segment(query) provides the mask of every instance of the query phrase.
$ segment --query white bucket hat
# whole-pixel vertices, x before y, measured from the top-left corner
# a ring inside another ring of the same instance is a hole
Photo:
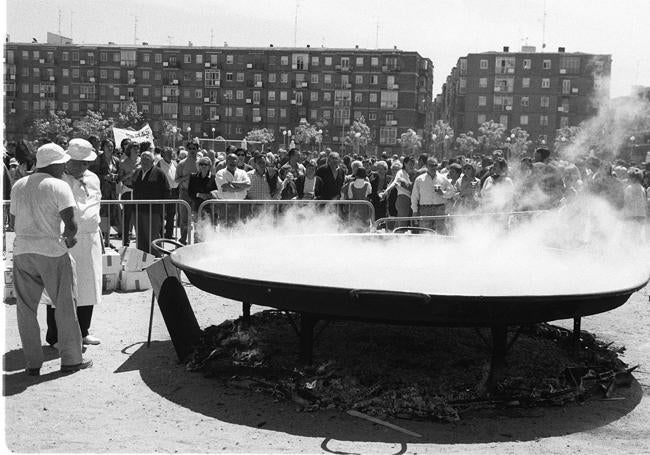
[[[68,146],[67,152],[72,160],[81,161],[94,161],[97,156],[91,143],[86,140],[79,138],[75,138],[69,141]]]
[[[66,163],[70,158],[62,147],[54,143],[47,143],[38,148],[37,153],[37,160],[36,167],[40,169],[53,164],[59,164]]]

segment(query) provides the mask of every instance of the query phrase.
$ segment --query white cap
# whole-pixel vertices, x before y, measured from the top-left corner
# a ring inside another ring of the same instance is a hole
[[[36,168],[44,168],[50,165],[66,163],[70,158],[62,147],[54,143],[47,143],[38,148],[37,153],[37,159]]]
[[[70,140],[68,144],[68,148],[67,152],[72,160],[81,161],[94,161],[97,156],[91,143],[84,139],[79,138],[75,138]]]

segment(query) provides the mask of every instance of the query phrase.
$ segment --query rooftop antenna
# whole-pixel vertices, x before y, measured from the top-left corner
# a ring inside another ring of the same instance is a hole
[[[74,37],[73,36],[72,34],[73,30],[73,11],[71,11],[70,14],[70,38]]]
[[[139,17],[135,16],[134,21],[134,45],[138,44],[137,43],[137,28],[138,18]]]
[[[168,42],[169,43],[167,44],[172,45],[172,42],[173,36],[169,35],[167,36]]]
[[[58,34],[61,35],[61,28],[62,14],[62,10],[60,9],[58,9]]]
[[[545,49],[546,45],[545,35],[546,21],[547,12],[546,11],[546,0],[544,0],[543,8],[544,8],[543,12],[542,29],[542,49]]]
[[[294,47],[298,46],[297,45],[297,34],[298,20],[298,16],[299,0],[296,0],[296,4],[294,20]]]
[[[212,28],[211,30],[210,45],[212,47],[214,46],[213,42],[214,36],[214,29]]]
[[[380,48],[379,47],[378,45],[379,35],[379,21],[377,17],[376,24],[376,49]]]

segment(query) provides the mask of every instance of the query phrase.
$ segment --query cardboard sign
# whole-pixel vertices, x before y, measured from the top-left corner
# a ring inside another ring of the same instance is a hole
[[[158,259],[153,255],[133,247],[124,247],[119,253],[122,259],[123,270],[131,272],[140,271],[146,268],[155,262]]]
[[[132,291],[140,291],[152,288],[151,287],[151,284],[148,276],[146,271],[122,271],[120,274],[120,289],[125,292]]]

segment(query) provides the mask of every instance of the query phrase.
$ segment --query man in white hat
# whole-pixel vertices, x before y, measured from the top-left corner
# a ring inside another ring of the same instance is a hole
[[[76,243],[77,225],[74,216],[75,199],[70,188],[61,178],[69,157],[61,147],[51,142],[38,148],[36,160],[36,172],[17,181],[11,191],[10,214],[15,218],[14,267],[14,284],[17,302],[17,316],[19,331],[27,366],[27,374],[35,376],[39,375],[44,358],[37,315],[38,305],[44,288],[56,306],[57,335],[61,362],[61,372],[72,372],[91,367],[92,360],[82,358],[82,339],[76,314],[76,281],[74,260],[68,252]],[[61,220],[65,226],[61,234]]]
[[[94,162],[97,156],[91,143],[83,139],[76,138],[69,141],[67,153],[70,156],[63,179],[71,188],[76,204],[74,211],[75,219],[78,225],[77,244],[69,250],[76,264],[77,286],[78,295],[76,312],[82,337],[83,345],[99,345],[101,340],[89,334],[89,330],[94,306],[101,301],[102,285],[102,253],[101,236],[99,232],[101,191],[99,177],[88,169]],[[53,346],[58,340],[55,313],[59,310],[48,304],[47,313],[47,320],[48,328],[46,336],[46,341]]]

